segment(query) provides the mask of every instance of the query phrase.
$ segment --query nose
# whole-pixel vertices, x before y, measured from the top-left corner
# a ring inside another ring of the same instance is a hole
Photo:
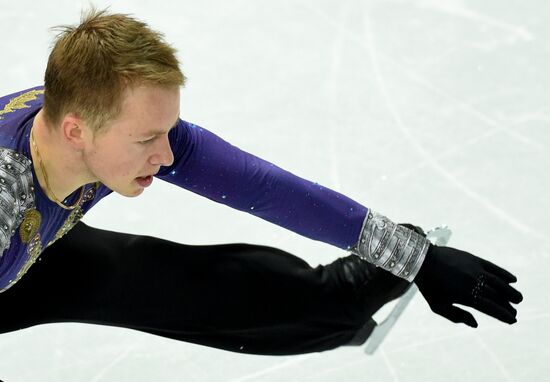
[[[157,144],[155,148],[155,152],[152,156],[150,161],[152,165],[159,166],[157,165],[164,166],[169,166],[173,164],[174,160],[174,156],[171,148],[169,139],[167,134],[161,137],[157,140]]]

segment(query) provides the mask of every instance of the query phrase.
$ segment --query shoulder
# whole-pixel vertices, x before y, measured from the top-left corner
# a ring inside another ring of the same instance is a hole
[[[44,88],[40,86],[35,87],[0,97],[0,120],[5,118],[5,117],[22,109],[27,109],[37,105],[42,105],[43,101]]]

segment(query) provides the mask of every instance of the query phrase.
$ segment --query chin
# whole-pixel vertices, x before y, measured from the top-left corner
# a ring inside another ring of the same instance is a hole
[[[121,188],[117,187],[115,188],[111,188],[114,192],[122,196],[131,198],[136,197],[140,195],[144,192],[144,189],[140,187],[136,188]]]
[[[136,197],[142,194],[144,190],[145,189],[137,189],[139,190],[135,190],[128,192],[116,192],[123,196],[131,198]]]

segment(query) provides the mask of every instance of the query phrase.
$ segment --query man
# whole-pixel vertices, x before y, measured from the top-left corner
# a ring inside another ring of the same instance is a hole
[[[2,257],[0,268],[1,307],[0,333],[44,323],[72,321],[120,326],[237,352],[260,354],[293,354],[326,350],[343,345],[363,343],[372,327],[371,315],[388,301],[399,296],[415,281],[433,311],[452,321],[478,326],[473,316],[452,304],[465,304],[507,323],[515,323],[516,311],[510,304],[522,301],[522,295],[509,285],[517,280],[511,273],[464,251],[431,245],[418,227],[400,225],[337,192],[308,181],[233,146],[203,128],[180,119],[179,89],[185,82],[173,49],[145,24],[127,16],[91,11],[77,27],[64,27],[48,59],[44,85],[0,98],[0,241]],[[328,265],[311,268],[301,259],[275,248],[242,244],[190,246],[150,237],[104,231],[86,225],[78,220],[102,198],[113,192],[134,198],[157,177],[216,201],[252,214],[300,234],[352,252]]]

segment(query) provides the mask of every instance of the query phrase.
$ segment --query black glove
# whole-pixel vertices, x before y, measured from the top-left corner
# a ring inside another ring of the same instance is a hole
[[[499,320],[511,324],[515,323],[517,311],[509,303],[519,304],[523,298],[520,292],[508,285],[517,281],[515,276],[503,269],[490,262],[463,251],[448,247],[430,245],[424,261],[414,281],[429,305],[432,311],[456,323],[462,322],[471,327],[478,327],[477,323],[472,314],[452,305],[460,304],[474,308]]]

